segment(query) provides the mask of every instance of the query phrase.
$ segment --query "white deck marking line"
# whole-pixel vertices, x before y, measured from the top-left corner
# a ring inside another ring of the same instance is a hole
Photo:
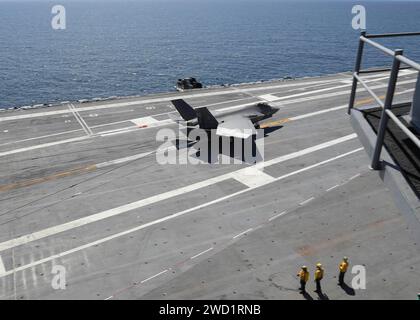
[[[254,228],[250,228],[238,234],[231,239],[235,239],[252,231],[253,229]]]
[[[0,157],[28,151],[54,146],[69,143],[76,142],[88,139],[91,137],[87,136],[83,136],[81,137],[74,138],[58,141],[36,145],[34,146],[17,149],[0,153]]]
[[[6,273],[6,271],[1,255],[0,256],[0,277],[1,275]]]
[[[288,120],[294,121],[304,119],[310,117],[311,117],[325,113],[332,112],[330,111],[335,111],[343,109],[348,108],[348,104],[344,105],[343,105],[326,109],[301,115],[288,118],[290,119]]]
[[[358,177],[362,175],[360,173],[353,176],[354,177],[349,178],[349,181],[353,180]]]
[[[117,159],[101,163],[95,165],[97,169],[98,168],[102,168],[107,167],[109,166],[123,163],[136,160],[142,158],[143,158],[155,152],[153,150],[152,152],[148,152],[135,155]]]
[[[210,248],[199,253],[189,258],[191,259],[191,260],[196,258],[214,249],[212,246],[211,248]]]
[[[333,190],[340,186],[340,184],[339,186],[338,184],[334,186],[329,188],[329,189],[326,190],[326,192],[332,191]]]
[[[238,171],[245,170],[249,170],[249,168],[239,169],[239,170],[215,177],[180,188],[137,201],[111,209],[88,216],[59,225],[42,230],[0,243],[0,252],[11,248],[37,240],[66,231],[111,217],[119,215],[129,211],[162,201],[179,195],[212,185],[226,180],[234,178],[234,174],[238,174]],[[292,159],[320,150],[324,149],[337,144],[357,138],[357,134],[351,134],[346,136],[336,139],[286,155],[261,163],[264,167],[283,162]],[[272,182],[276,180],[271,180],[267,182]]]
[[[81,126],[85,132],[87,136],[93,135],[93,133],[92,131],[84,120],[78,112],[73,104],[69,104],[68,107],[69,109],[72,113],[75,118]]]
[[[312,197],[298,204],[301,206],[302,206],[310,202],[316,198],[314,197]]]
[[[281,216],[285,215],[287,212],[288,211],[284,211],[276,215],[271,217],[271,218],[268,219],[269,222],[270,220],[270,222],[276,219]]]
[[[77,130],[72,130],[58,133],[41,136],[30,138],[19,140],[9,142],[1,144],[0,145],[0,146],[4,146],[17,143],[29,141],[42,139],[56,136],[68,134],[81,131],[81,129],[75,129]]]
[[[73,105],[69,103],[68,108],[71,112],[74,118],[75,118],[82,128],[86,135],[89,135],[89,131],[87,129],[81,121],[76,113],[77,112],[73,109]]]
[[[109,241],[149,227],[161,223],[165,222],[209,206],[215,204],[258,188],[259,187],[252,187],[228,195],[183,211],[164,217],[130,229],[121,232],[95,241],[69,250],[67,251],[50,256],[37,261],[34,261],[26,265],[24,265],[8,271],[0,276],[1,277],[7,276],[34,266],[54,260],[71,254]],[[290,173],[277,178],[275,181],[280,181],[289,177],[318,167],[331,162],[345,157],[365,149],[359,148],[312,165],[307,167]],[[1,244],[2,251],[8,248],[14,247],[24,243],[21,243],[6,247],[7,241]],[[30,240],[30,235],[22,237],[28,242],[33,241],[36,239]],[[21,238],[8,241],[12,242]]]
[[[141,281],[140,283],[142,284],[161,275],[169,271],[168,270],[167,268],[166,270],[165,270],[150,277],[146,279]]]
[[[81,122],[85,127],[87,130],[89,134],[89,135],[93,135],[93,132],[92,131],[84,119],[80,114],[77,109],[73,104],[71,104],[74,111],[77,116]]]

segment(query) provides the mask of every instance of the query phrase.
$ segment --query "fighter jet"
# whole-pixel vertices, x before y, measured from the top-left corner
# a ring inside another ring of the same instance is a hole
[[[221,110],[211,112],[205,107],[194,108],[181,99],[171,101],[181,116],[183,120],[187,122],[187,126],[199,126],[200,129],[208,130],[217,129],[216,134],[220,136],[234,137],[242,139],[246,139],[256,134],[255,128],[259,129],[259,122],[265,119],[272,117],[279,109],[271,106],[265,103],[252,104],[229,108],[228,110]]]

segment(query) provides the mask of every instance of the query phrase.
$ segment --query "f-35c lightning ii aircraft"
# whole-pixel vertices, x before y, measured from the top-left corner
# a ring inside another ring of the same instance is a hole
[[[246,139],[256,133],[255,128],[259,128],[259,122],[265,119],[272,117],[279,109],[271,106],[265,103],[252,104],[230,108],[227,110],[222,110],[210,112],[206,107],[194,108],[181,99],[171,101],[181,116],[183,120],[187,122],[187,126],[199,126],[200,129],[208,130],[217,129],[216,134],[220,136],[234,137],[239,138]]]

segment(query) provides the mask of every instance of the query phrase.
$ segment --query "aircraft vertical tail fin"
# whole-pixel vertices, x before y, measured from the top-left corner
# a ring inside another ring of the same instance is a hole
[[[185,121],[189,121],[198,117],[195,110],[187,103],[182,99],[178,99],[176,100],[172,100],[171,102],[175,107],[181,116]]]
[[[195,110],[197,114],[198,121],[200,129],[217,129],[219,123],[206,107],[196,108]]]

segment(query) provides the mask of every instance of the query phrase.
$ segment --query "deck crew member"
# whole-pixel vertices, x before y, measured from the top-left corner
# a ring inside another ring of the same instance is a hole
[[[298,272],[297,276],[299,277],[300,281],[300,289],[301,293],[307,292],[306,291],[306,284],[309,279],[309,273],[306,266],[302,266],[300,271]]]
[[[319,293],[322,292],[321,287],[321,281],[323,278],[324,274],[324,270],[321,263],[317,263],[316,268],[315,275],[314,277],[316,285],[316,290],[314,291]]]
[[[347,271],[349,263],[348,262],[348,258],[346,257],[345,256],[339,266],[339,279],[338,283],[339,285],[343,285],[344,283],[344,278],[345,274]]]

